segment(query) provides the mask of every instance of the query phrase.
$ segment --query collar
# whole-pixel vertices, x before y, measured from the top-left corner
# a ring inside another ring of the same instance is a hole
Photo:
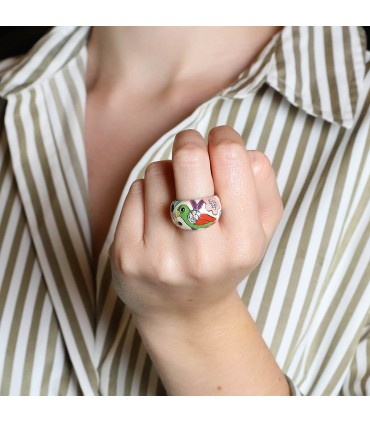
[[[348,128],[352,127],[356,113],[358,99],[365,73],[366,36],[362,27],[285,27],[282,31],[275,35],[247,70],[241,74],[235,83],[222,92],[221,96],[236,98],[243,98],[257,90],[262,84],[266,83],[283,95],[291,104],[302,109],[309,114]],[[89,27],[55,27],[45,36],[24,56],[15,60],[13,66],[6,66],[0,76],[0,96],[4,97],[16,93],[50,77],[74,57],[86,42],[89,32]]]
[[[366,36],[362,27],[285,27],[282,31],[275,35],[247,70],[240,75],[236,83],[222,92],[223,96],[235,98],[244,98],[249,94],[256,91],[262,84],[266,83],[283,95],[291,104],[302,109],[310,115],[321,118],[329,122],[338,124],[346,128],[351,128],[354,123],[359,95],[365,75]]]
[[[45,81],[54,76],[56,72],[65,66],[81,49],[85,45],[89,32],[89,28],[85,27],[55,27],[38,41],[26,55],[12,59],[8,59],[3,66],[0,65],[0,96],[5,98],[12,94],[16,94],[37,84]]]

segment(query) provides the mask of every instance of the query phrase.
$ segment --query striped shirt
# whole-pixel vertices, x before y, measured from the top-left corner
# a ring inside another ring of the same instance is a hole
[[[134,166],[124,188],[98,262],[95,281],[92,275],[92,252],[87,203],[87,166],[83,133],[86,94],[85,77],[89,28],[59,28],[50,31],[25,56],[0,63],[0,391],[4,395],[164,395],[165,391],[126,308],[113,290],[107,251],[112,241],[119,214],[131,183],[144,175],[146,166],[154,161],[171,159],[173,139],[180,130],[194,128],[205,136],[212,127],[225,124],[232,126],[241,134],[247,148],[264,151],[274,167],[285,207],[284,215],[261,263],[238,287],[238,291],[280,367],[287,377],[293,395],[370,395],[370,55],[366,50],[366,35],[360,27],[286,27],[274,36],[252,64],[228,87],[202,104],[189,116],[155,142]]]

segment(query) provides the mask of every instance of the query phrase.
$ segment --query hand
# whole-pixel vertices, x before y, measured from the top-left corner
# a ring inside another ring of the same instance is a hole
[[[247,151],[239,134],[229,126],[215,127],[209,134],[208,145],[196,130],[184,130],[176,136],[173,147],[173,160],[154,162],[147,167],[144,179],[136,180],[131,187],[124,204],[110,252],[114,283],[118,294],[137,319],[156,321],[183,320],[215,308],[221,309],[235,294],[235,288],[253,269],[260,261],[282,215],[282,204],[273,170],[267,158],[262,153]],[[176,199],[193,199],[215,194],[221,199],[223,210],[220,220],[211,227],[194,231],[187,231],[176,227],[171,220],[169,210],[170,203]]]

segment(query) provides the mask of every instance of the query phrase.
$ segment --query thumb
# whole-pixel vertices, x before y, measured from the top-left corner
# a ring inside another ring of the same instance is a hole
[[[263,228],[268,239],[269,242],[281,218],[283,211],[283,206],[276,180],[275,173],[267,156],[261,152],[254,150],[248,150],[248,153],[254,175],[257,195],[259,214]]]

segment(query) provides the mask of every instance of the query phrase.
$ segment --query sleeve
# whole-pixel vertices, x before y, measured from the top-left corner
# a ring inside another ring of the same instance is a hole
[[[339,395],[350,396],[370,396],[370,322],[364,329],[351,364],[347,371],[345,379]]]

